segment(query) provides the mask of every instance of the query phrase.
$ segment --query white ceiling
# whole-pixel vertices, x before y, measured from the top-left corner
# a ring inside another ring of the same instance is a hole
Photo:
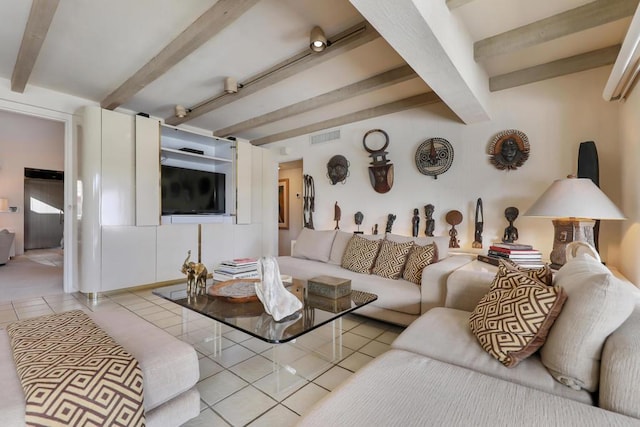
[[[156,55],[204,12],[215,4],[216,0],[61,0],[25,89],[38,86],[100,102]],[[121,107],[129,110],[146,112],[161,119],[171,117],[176,103],[189,107],[221,94],[225,77],[232,76],[241,82],[307,49],[311,27],[318,24],[329,37],[365,20],[349,0],[262,0],[160,77],[129,98]],[[373,41],[185,123],[192,126],[213,131],[357,82],[405,64],[404,60],[384,38]],[[470,40],[474,42],[586,4],[590,0],[473,0],[450,11],[451,19],[461,23]],[[510,53],[496,56],[479,63],[487,78],[621,43],[631,20],[631,16],[613,22]],[[240,132],[235,136],[255,139],[380,105],[430,91],[431,82],[416,78],[276,122]],[[0,0],[0,14],[3,18],[0,34],[0,78],[11,79],[31,6],[31,0]],[[420,0],[424,2],[445,4],[445,0]]]

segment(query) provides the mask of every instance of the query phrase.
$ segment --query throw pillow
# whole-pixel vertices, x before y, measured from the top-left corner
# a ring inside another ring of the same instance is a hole
[[[554,284],[563,288],[569,297],[562,312],[551,331],[545,344],[541,350],[541,360],[544,365],[558,381],[574,389],[585,389],[591,392],[596,391],[599,383],[601,354],[606,338],[614,331],[630,316],[635,304],[634,286],[617,278],[602,264],[587,254],[580,254],[568,261],[555,275]]]
[[[336,230],[331,230],[321,231],[303,228],[296,240],[292,254],[293,257],[320,261],[325,262],[329,261],[332,245],[336,234]]]
[[[370,274],[379,250],[381,242],[381,240],[369,240],[358,235],[354,235],[349,242],[345,251],[342,261],[342,267],[355,272]]]
[[[338,230],[335,236],[331,250],[330,255],[329,262],[330,264],[341,265],[342,259],[347,246],[350,240],[354,234]]]
[[[447,236],[436,236],[414,237],[404,236],[390,233],[386,233],[385,239],[399,243],[405,243],[403,242],[413,241],[415,245],[424,246],[432,243],[436,244],[438,259],[443,259],[448,256],[449,242],[450,238]]]
[[[421,285],[423,269],[428,265],[437,262],[438,258],[438,250],[435,243],[424,246],[414,245],[409,253],[403,274],[403,278],[418,285]]]
[[[518,271],[523,273],[529,277],[537,280],[547,285],[552,285],[553,278],[553,274],[551,268],[546,264],[542,267],[538,267],[534,268],[530,267],[523,267],[517,264],[510,260],[506,259],[500,259],[498,264],[512,271]]]
[[[398,243],[387,240],[382,240],[380,251],[376,259],[372,272],[376,275],[387,278],[394,279],[401,277],[402,271],[407,260],[407,256],[413,245],[412,241],[404,243]]]
[[[480,301],[470,316],[469,322],[471,330],[484,350],[508,367],[513,367],[539,349],[544,342],[550,329],[560,312],[567,297],[562,288],[549,286],[519,271],[510,269],[502,263],[489,291]]]

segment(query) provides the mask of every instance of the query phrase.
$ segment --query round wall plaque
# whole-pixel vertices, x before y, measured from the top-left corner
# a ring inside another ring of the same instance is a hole
[[[503,170],[514,170],[523,165],[529,156],[530,148],[529,142],[526,134],[518,130],[510,129],[498,133],[489,144],[488,151],[491,163],[498,169]]]
[[[420,145],[416,151],[415,158],[416,165],[421,174],[432,176],[437,180],[437,176],[446,172],[452,164],[454,156],[454,151],[452,146],[445,138],[429,138]]]

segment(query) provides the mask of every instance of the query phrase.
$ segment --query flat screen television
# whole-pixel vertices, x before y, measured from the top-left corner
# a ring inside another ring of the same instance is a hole
[[[190,214],[225,214],[225,174],[221,173],[202,171],[162,165],[161,170],[161,206],[163,215]]]

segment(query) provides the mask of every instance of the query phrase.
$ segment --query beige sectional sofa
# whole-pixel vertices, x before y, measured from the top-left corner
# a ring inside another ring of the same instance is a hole
[[[568,296],[541,349],[512,368],[507,368],[483,349],[469,327],[471,312],[451,307],[434,308],[414,322],[394,341],[391,349],[364,367],[313,407],[300,422],[301,426],[347,425],[354,426],[387,425],[443,426],[507,426],[512,425],[551,426],[615,426],[640,425],[640,291],[631,284],[617,279],[601,264],[585,256],[569,262],[555,275],[554,284],[564,289]],[[468,306],[469,300],[460,300]]]
[[[108,310],[88,313],[95,323],[108,333],[117,342],[136,358],[142,371],[146,425],[150,427],[172,427],[180,425],[199,415],[200,405],[200,395],[195,385],[199,378],[199,368],[197,354],[192,347],[126,310]],[[3,329],[0,333],[0,385],[3,391],[3,397],[0,401],[0,419],[5,426],[25,426],[25,405],[23,389],[17,374],[7,331]]]
[[[472,261],[474,257],[470,255],[461,255],[449,256],[448,251],[448,237],[433,237],[415,238],[391,234],[383,235],[369,235],[364,237],[368,239],[386,239],[400,243],[413,240],[418,245],[436,244],[438,261],[425,267],[422,273],[421,285],[402,279],[391,279],[372,274],[357,273],[341,267],[343,255],[353,234],[337,230],[322,231],[303,229],[292,250],[292,256],[277,257],[281,273],[305,280],[318,276],[325,275],[349,279],[353,290],[372,292],[378,296],[378,300],[358,310],[358,314],[393,323],[406,326],[433,307],[443,306],[445,302],[446,286],[447,279],[451,273],[460,267]]]

